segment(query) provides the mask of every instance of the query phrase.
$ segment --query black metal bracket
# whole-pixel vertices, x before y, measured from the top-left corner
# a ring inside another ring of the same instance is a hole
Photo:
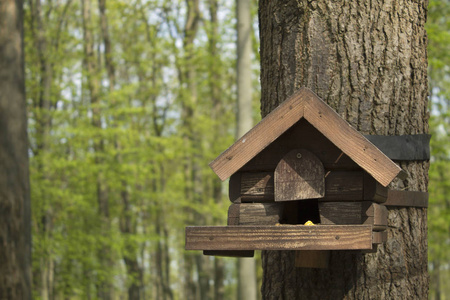
[[[365,135],[365,137],[384,153],[388,157],[393,160],[400,161],[421,161],[430,159],[430,141],[431,135],[427,134],[418,134],[416,135],[404,135],[392,136],[370,135]]]

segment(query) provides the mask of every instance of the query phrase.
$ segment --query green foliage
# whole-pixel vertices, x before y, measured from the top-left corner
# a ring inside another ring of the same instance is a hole
[[[448,277],[450,261],[450,178],[450,88],[450,18],[450,2],[433,0],[429,2],[429,8],[427,30],[429,41],[428,51],[429,59],[430,107],[431,114],[430,119],[430,131],[432,135],[431,146],[432,156],[429,174],[429,207],[428,211],[429,241],[429,256],[431,277],[430,294],[437,299],[437,294],[450,296],[450,291],[443,278]]]
[[[225,216],[229,204],[224,187],[208,167],[208,163],[233,141],[234,131],[235,80],[234,9],[228,3],[219,2],[217,22],[210,21],[208,9],[202,12],[198,33],[191,45],[184,45],[184,29],[187,11],[185,1],[130,1],[106,0],[108,27],[115,84],[111,86],[97,1],[91,1],[91,19],[86,28],[93,35],[94,61],[97,68],[96,74],[87,74],[84,44],[82,2],[68,0],[55,2],[31,0],[25,3],[26,82],[29,111],[30,164],[33,219],[33,265],[34,295],[36,299],[74,299],[101,298],[101,286],[111,286],[114,298],[124,298],[133,284],[141,285],[141,297],[147,299],[168,298],[167,288],[175,299],[185,299],[190,282],[196,282],[197,272],[209,272],[209,277],[214,277],[214,268],[210,266],[201,271],[184,251],[184,226],[205,223],[226,224]],[[105,186],[108,208],[100,207],[99,184]],[[93,82],[100,87],[98,103],[91,103],[93,95],[90,86]],[[234,266],[230,261],[225,266],[225,282],[230,282]],[[235,294],[235,282],[226,287],[227,295]],[[100,111],[100,127],[93,122]],[[211,2],[201,1],[200,5],[204,8]],[[208,258],[205,262],[209,266],[214,260]],[[211,34],[215,27],[219,35]],[[210,45],[213,38],[216,51]]]

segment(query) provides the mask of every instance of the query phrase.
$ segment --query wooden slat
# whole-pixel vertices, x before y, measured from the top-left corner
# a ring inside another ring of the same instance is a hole
[[[274,194],[276,202],[283,201],[292,201],[297,200],[322,198],[325,193],[325,176],[323,164],[321,162],[313,153],[304,149],[294,149],[285,155],[278,164],[274,173],[274,181],[275,189]]]
[[[273,172],[246,172],[241,175],[240,189],[240,193],[241,201],[245,202],[256,201],[260,202],[267,201],[274,201],[274,176]]]
[[[238,172],[233,174],[230,178],[229,183],[229,197],[230,201],[234,203],[238,203],[241,202],[241,197],[240,199],[241,193],[241,172]]]
[[[386,207],[386,206],[374,203],[366,210],[366,214],[368,217],[368,219],[373,218],[373,225],[374,231],[382,231],[386,229],[387,229],[388,221],[388,211]]]
[[[324,102],[316,96],[314,97],[309,97],[305,107],[304,117],[324,135],[366,171],[372,175],[381,185],[387,186],[402,170],[384,154],[362,135],[352,127]]]
[[[428,207],[428,192],[413,191],[409,191],[389,190],[388,195],[387,201],[383,205],[389,206],[412,207],[420,207],[424,208]]]
[[[228,225],[274,225],[281,222],[283,213],[283,209],[284,207],[283,203],[243,203],[239,204],[232,204],[228,211]]]
[[[186,250],[345,250],[368,249],[372,249],[372,227],[367,225],[308,226],[296,225],[283,225],[281,226],[210,226],[186,227]]]
[[[381,205],[367,201],[361,202],[319,202],[320,222],[323,225],[343,225],[358,224],[373,225],[373,230],[380,231],[387,229],[387,219],[388,215],[387,208]]]
[[[306,98],[310,97],[310,93],[306,93],[301,89],[280,105],[268,115],[251,130],[242,137],[213,161],[210,166],[220,179],[224,180],[240,169],[244,165],[256,155],[274,141],[282,134],[303,117],[303,102]]]
[[[364,200],[368,201],[383,202],[387,200],[387,188],[383,187],[364,171],[325,171],[326,176],[325,181],[325,196],[318,201],[359,201]],[[274,201],[274,176],[272,172],[238,172],[231,176],[230,183],[230,200],[235,203],[246,202],[261,202]]]
[[[372,240],[373,244],[381,244],[386,242],[387,240],[387,231],[380,231],[378,232],[373,232],[372,235]]]
[[[364,200],[370,201],[374,201],[380,203],[384,203],[387,199],[388,188],[383,186],[376,181],[371,175],[366,172],[365,171],[363,176],[364,180]]]
[[[324,198],[319,201],[361,201],[363,198],[363,171],[333,171],[327,172],[327,176],[325,179],[325,188],[326,190]]]
[[[254,251],[252,250],[203,250],[203,255],[215,256],[230,257],[254,257]]]

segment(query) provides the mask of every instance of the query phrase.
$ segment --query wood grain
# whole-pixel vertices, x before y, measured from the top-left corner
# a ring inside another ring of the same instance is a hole
[[[371,175],[366,172],[365,171],[363,176],[364,180],[364,200],[370,201],[374,201],[379,203],[383,203],[387,200],[388,188],[383,186],[374,179]]]
[[[386,201],[387,197],[387,189],[380,184],[367,173],[363,171],[329,171],[325,170],[325,192],[324,197],[319,199],[319,201],[359,201],[363,200],[381,203]],[[246,202],[261,202],[274,201],[274,176],[272,172],[237,172],[231,176],[230,183],[230,200],[235,203]]]
[[[343,250],[372,249],[372,227],[367,225],[332,225],[328,226],[324,225],[313,226],[291,225],[282,225],[280,226],[208,226],[186,227],[186,250]]]
[[[292,201],[297,200],[322,198],[325,193],[325,176],[323,164],[321,162],[313,153],[304,149],[294,149],[285,155],[278,164],[274,172],[274,185],[275,201]]]
[[[327,176],[325,180],[325,190],[326,188],[325,197],[320,201],[346,201],[361,201],[363,198],[363,171],[330,171],[332,172],[327,172]]]
[[[322,225],[336,225],[359,224],[372,225],[374,231],[381,231],[387,229],[387,223],[388,213],[387,208],[381,205],[367,201],[361,202],[340,202],[319,202],[320,221]]]
[[[308,97],[305,109],[305,118],[340,149],[366,171],[374,177],[382,186],[387,186],[402,170],[384,154],[362,135],[352,127],[324,102],[318,96]]]
[[[380,231],[378,232],[373,232],[372,235],[372,240],[373,244],[381,244],[386,242],[387,240],[387,231]]]
[[[409,191],[389,190],[387,200],[383,205],[389,206],[412,207],[420,207],[424,208],[428,207],[428,198],[429,196],[427,192],[413,191]]]
[[[274,176],[273,172],[247,172],[241,174],[240,196],[242,202],[257,201],[274,201]]]
[[[283,210],[284,206],[283,203],[243,203],[239,204],[232,204],[228,211],[228,225],[274,225],[281,222],[283,217]]]
[[[361,169],[357,164],[338,148],[312,125],[308,121],[303,118],[281,135],[277,140],[262,151],[241,168],[240,171],[269,171],[273,172],[281,159],[292,149],[305,149],[315,154],[323,164],[326,170],[354,170]]]
[[[326,170],[356,170],[361,168],[313,126],[308,121],[303,118],[295,124],[284,133],[273,143],[263,150],[239,170],[242,171],[269,171],[273,172],[277,165],[284,155],[293,149],[306,149],[318,157],[323,164]]]

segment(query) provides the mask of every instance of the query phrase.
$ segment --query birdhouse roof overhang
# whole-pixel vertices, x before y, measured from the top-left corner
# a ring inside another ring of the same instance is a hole
[[[232,175],[299,121],[304,118],[319,131],[330,141],[382,185],[386,186],[397,176],[404,177],[404,171],[375,146],[341,117],[329,106],[309,89],[301,88],[269,114],[254,127],[209,164],[220,179],[224,180]]]

